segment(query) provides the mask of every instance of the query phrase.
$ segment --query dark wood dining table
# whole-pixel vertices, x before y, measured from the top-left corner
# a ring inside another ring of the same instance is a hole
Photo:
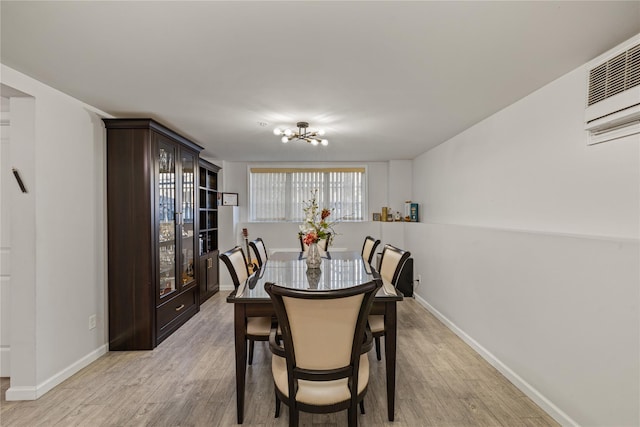
[[[264,288],[265,283],[270,282],[294,288],[326,290],[350,287],[374,280],[382,280],[376,270],[363,260],[362,256],[356,252],[328,252],[324,255],[320,269],[308,269],[303,254],[299,252],[275,252],[265,264],[227,297],[227,302],[234,304],[234,325],[236,364],[237,420],[238,424],[243,424],[244,410],[245,382],[247,363],[247,345],[246,330],[248,317],[274,316],[275,313],[270,299]],[[396,364],[397,322],[397,302],[402,300],[403,296],[389,283],[383,281],[383,285],[376,295],[371,313],[385,315],[385,350],[388,421],[394,421]]]

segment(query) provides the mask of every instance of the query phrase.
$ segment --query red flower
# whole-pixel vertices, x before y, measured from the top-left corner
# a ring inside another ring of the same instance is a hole
[[[314,232],[310,232],[306,234],[303,239],[304,244],[309,245],[318,241],[318,235]]]
[[[321,219],[323,220],[330,216],[331,213],[329,209],[324,208],[321,213]]]

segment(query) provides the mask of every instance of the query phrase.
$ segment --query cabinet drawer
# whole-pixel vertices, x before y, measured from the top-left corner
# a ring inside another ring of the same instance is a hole
[[[175,320],[177,321],[180,317],[189,317],[194,313],[194,309],[196,306],[196,288],[192,288],[184,292],[157,308],[157,322],[159,333],[162,333],[162,329],[164,328]]]

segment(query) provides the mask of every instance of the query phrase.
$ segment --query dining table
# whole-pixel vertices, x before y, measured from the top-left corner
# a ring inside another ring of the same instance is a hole
[[[264,287],[267,282],[292,288],[326,290],[352,287],[372,281],[383,281],[382,285],[376,294],[370,314],[384,315],[385,333],[385,356],[387,403],[387,412],[389,421],[394,421],[395,397],[397,330],[397,302],[403,300],[403,295],[391,284],[382,279],[378,272],[364,260],[358,251],[324,252],[320,268],[312,269],[307,267],[304,252],[276,252],[242,284],[228,295],[227,302],[234,304],[234,335],[235,347],[237,422],[242,425],[244,416],[245,383],[247,366],[247,343],[246,330],[248,317],[276,316],[271,300]]]

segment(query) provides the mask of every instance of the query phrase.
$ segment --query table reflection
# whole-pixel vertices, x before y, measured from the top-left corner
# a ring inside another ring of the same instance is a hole
[[[357,257],[352,254],[339,256],[334,255],[323,259],[320,269],[309,269],[304,259],[291,253],[275,253],[254,276],[250,277],[245,285],[240,287],[235,298],[269,298],[264,288],[265,283],[270,282],[283,286],[299,289],[331,290],[351,287],[374,280],[374,272],[369,265],[364,262],[361,257]]]

